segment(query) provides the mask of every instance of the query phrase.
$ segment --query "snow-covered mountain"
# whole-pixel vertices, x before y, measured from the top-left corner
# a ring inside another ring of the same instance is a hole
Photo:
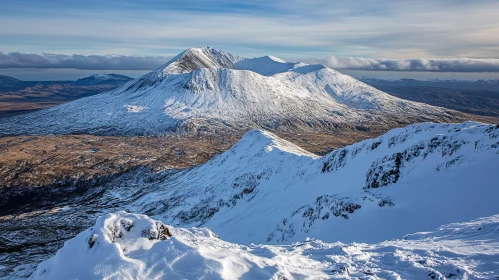
[[[132,188],[113,189],[104,200],[115,201],[129,201],[124,208],[139,213],[145,213],[175,226],[208,226],[226,240],[243,244],[256,243],[288,243],[312,237],[329,242],[377,242],[417,231],[429,230],[443,224],[467,220],[499,213],[499,189],[495,176],[499,162],[499,126],[467,122],[457,125],[426,123],[395,129],[380,137],[335,150],[325,157],[318,157],[268,132],[256,130],[248,133],[232,148],[203,165],[140,183]],[[140,197],[129,199],[138,192]]]
[[[285,246],[251,245],[247,246],[234,244],[222,240],[208,228],[173,228],[146,216],[119,212],[100,217],[92,228],[86,230],[67,242],[54,257],[40,264],[30,279],[213,279],[486,279],[498,278],[499,266],[499,215],[492,216],[469,222],[449,224],[432,231],[408,235],[402,238],[375,244],[361,244],[326,243],[313,239]]]
[[[73,82],[74,85],[83,86],[107,85],[115,85],[117,86],[122,85],[127,82],[131,80],[133,80],[133,78],[123,75],[112,73],[102,73],[100,74],[96,74],[84,77],[78,79]]]
[[[371,125],[385,128],[411,122],[428,121],[440,122],[463,119],[456,112],[441,108],[404,100],[389,95],[348,76],[322,65],[309,65],[301,63],[288,63],[271,56],[247,59],[211,48],[195,48],[186,50],[158,69],[130,82],[115,90],[23,116],[4,120],[0,124],[0,135],[17,134],[74,133],[117,134],[160,134],[181,130],[199,130],[264,128],[274,130],[284,129],[325,130],[343,126],[350,127]]]

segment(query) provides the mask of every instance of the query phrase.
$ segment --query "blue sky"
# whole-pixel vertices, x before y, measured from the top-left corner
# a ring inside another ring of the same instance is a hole
[[[168,58],[189,47],[210,46],[248,57],[270,54],[289,60],[325,60],[331,57],[351,57],[401,59],[424,58],[499,58],[499,20],[499,1],[481,0],[470,1],[456,0],[421,0],[417,1],[397,0],[324,1],[320,0],[258,1],[199,1],[170,1],[148,0],[143,1],[115,0],[98,1],[54,0],[47,1],[33,0],[0,0],[0,51],[4,54],[15,52],[26,54],[103,55],[142,56]]]

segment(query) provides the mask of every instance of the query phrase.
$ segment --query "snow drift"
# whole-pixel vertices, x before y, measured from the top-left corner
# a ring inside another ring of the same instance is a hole
[[[322,65],[310,65],[302,63],[289,63],[270,56],[260,58],[248,59],[210,48],[193,48],[183,52],[158,69],[127,83],[115,90],[33,113],[0,121],[0,135],[57,133],[61,134],[82,133],[107,134],[147,134],[158,135],[175,131],[196,131],[200,130],[265,128],[269,129],[328,130],[343,126],[350,127],[372,125],[389,127],[403,123],[422,121],[447,121],[461,119],[456,112],[419,103],[399,99]],[[128,110],[132,107],[143,109],[139,110]]]
[[[284,246],[255,245],[243,246],[223,241],[209,229],[203,228],[182,229],[169,227],[144,215],[131,214],[119,212],[100,217],[94,226],[66,242],[55,256],[40,264],[30,279],[192,279],[196,278],[233,279],[325,279],[337,278],[348,279],[356,278],[373,279],[445,279],[450,278],[471,279],[491,279],[498,276],[499,265],[496,261],[499,257],[499,216],[493,216],[469,222],[446,225],[430,232],[412,234],[400,239],[374,244],[361,244],[325,243],[314,238]]]

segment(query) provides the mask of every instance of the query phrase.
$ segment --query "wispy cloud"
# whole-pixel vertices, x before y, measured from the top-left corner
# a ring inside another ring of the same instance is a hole
[[[145,56],[106,55],[82,55],[76,54],[72,55],[56,54],[29,54],[16,52],[8,53],[4,53],[0,52],[0,68],[37,68],[66,69],[99,70],[151,70],[160,66],[166,62],[169,58],[167,57]]]
[[[9,27],[0,29],[0,49],[5,52],[18,51],[22,52],[79,53],[105,54],[112,53],[127,55],[171,55],[185,48],[208,45],[248,56],[272,54],[292,60],[304,56],[322,57],[332,53],[338,56],[385,57],[403,59],[415,57],[464,57],[479,58],[488,57],[499,58],[499,23],[497,16],[499,1],[489,0],[419,0],[360,0],[356,1],[342,0],[291,0],[263,1],[223,0],[205,1],[127,0],[87,1],[65,0],[42,1],[34,0],[18,0],[14,1],[0,1],[0,26]]]
[[[324,64],[334,69],[343,70],[362,70],[385,71],[418,71],[441,72],[499,72],[499,59],[482,59],[460,58],[439,59],[429,58],[406,59],[402,60],[386,59],[360,58],[362,57],[344,58],[332,56],[322,59],[307,59],[308,62]]]

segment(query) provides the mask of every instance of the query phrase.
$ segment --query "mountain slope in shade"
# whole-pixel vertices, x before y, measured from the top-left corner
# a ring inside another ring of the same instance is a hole
[[[424,123],[393,130],[378,138],[368,140],[334,151],[325,157],[319,158],[268,132],[252,131],[247,134],[232,148],[203,165],[176,173],[163,181],[154,181],[144,188],[143,195],[127,204],[127,208],[139,213],[146,213],[175,226],[208,226],[226,240],[243,244],[256,243],[288,243],[310,237],[318,238],[328,242],[377,242],[417,231],[429,230],[441,224],[466,220],[498,213],[499,209],[496,199],[499,193],[495,176],[499,162],[499,126],[486,125],[468,122],[457,125]],[[131,196],[129,190],[116,189],[109,195],[109,200]]]
[[[229,243],[219,239],[216,234],[205,228],[186,229],[169,227],[144,215],[129,214],[124,211],[99,217],[96,224],[65,243],[56,255],[38,266],[31,279],[184,279],[205,278],[228,279],[379,279],[493,279],[498,277],[499,265],[496,261],[499,257],[499,216],[492,216],[469,222],[445,225],[433,231],[413,234],[398,239],[375,244],[361,244],[326,243],[313,239],[287,246],[254,245],[246,246]]]
[[[456,112],[396,98],[343,74],[321,65],[309,65],[301,63],[288,63],[273,57],[246,59],[221,51],[209,48],[198,48],[186,50],[158,69],[126,84],[116,90],[76,101],[21,117],[4,120],[0,123],[2,135],[12,134],[81,133],[108,134],[151,134],[155,135],[177,131],[213,131],[219,129],[244,129],[261,127],[272,130],[285,130],[296,129],[304,131],[319,130],[331,130],[338,127],[370,126],[387,128],[405,123],[424,121],[446,121],[462,119]]]

